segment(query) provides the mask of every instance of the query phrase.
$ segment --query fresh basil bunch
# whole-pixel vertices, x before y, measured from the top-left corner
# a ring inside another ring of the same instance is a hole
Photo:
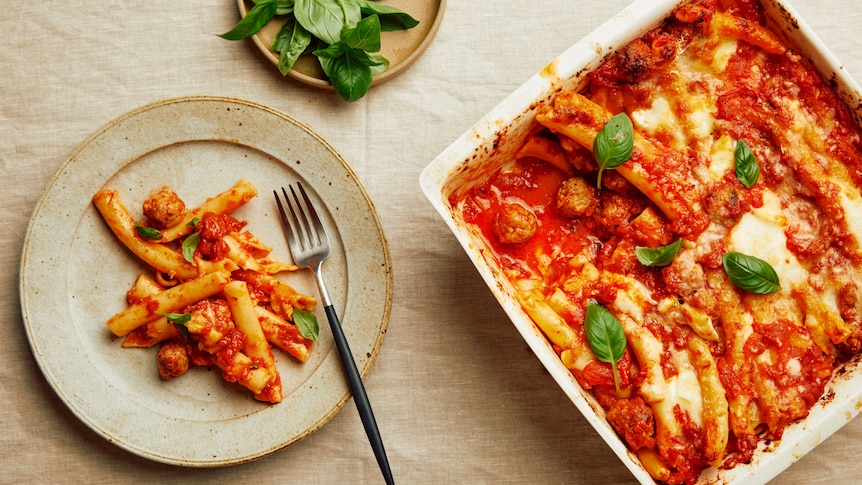
[[[230,41],[244,39],[255,34],[277,15],[286,16],[286,20],[273,42],[272,49],[279,53],[279,70],[283,75],[287,74],[301,55],[309,52],[318,58],[321,66],[339,96],[346,101],[356,101],[366,94],[371,85],[373,75],[385,72],[390,63],[380,53],[380,32],[409,29],[418,25],[419,21],[397,8],[379,4],[372,0],[255,0],[255,6],[229,31],[219,36]]]

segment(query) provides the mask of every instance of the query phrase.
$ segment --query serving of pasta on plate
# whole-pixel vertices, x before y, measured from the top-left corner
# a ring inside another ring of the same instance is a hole
[[[156,188],[142,204],[140,222],[126,209],[117,190],[101,190],[93,196],[93,203],[118,240],[132,253],[151,268],[151,273],[140,273],[126,294],[128,306],[107,320],[106,325],[114,335],[124,338],[122,346],[129,348],[158,346],[157,367],[161,379],[170,380],[182,375],[192,366],[217,367],[226,380],[244,386],[260,401],[276,403],[283,399],[281,380],[271,346],[278,347],[300,363],[307,360],[317,337],[317,322],[313,312],[317,299],[300,292],[277,278],[277,274],[299,270],[297,266],[270,257],[270,248],[245,229],[246,224],[230,214],[257,195],[256,187],[243,178],[232,187],[210,198],[196,208],[187,208],[178,194],[168,187]]]

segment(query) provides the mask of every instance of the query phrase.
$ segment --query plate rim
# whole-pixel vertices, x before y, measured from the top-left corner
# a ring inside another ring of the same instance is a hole
[[[359,370],[363,378],[367,376],[378,356],[388,329],[392,309],[393,277],[391,253],[379,214],[373,201],[356,173],[344,157],[321,135],[309,126],[286,113],[258,102],[230,96],[206,95],[190,95],[163,99],[145,104],[112,119],[98,128],[75,147],[49,180],[33,208],[25,233],[19,260],[18,285],[21,318],[30,350],[43,377],[60,400],[78,420],[107,441],[131,453],[157,462],[188,467],[217,467],[241,464],[267,456],[301,441],[328,423],[345,405],[351,396],[345,382],[338,380],[334,385],[342,387],[342,392],[329,409],[292,436],[285,436],[255,449],[252,453],[237,453],[210,459],[194,459],[158,454],[136,442],[130,442],[119,439],[104,428],[105,421],[89,416],[82,410],[83,398],[69,396],[54,373],[58,370],[42,360],[32,327],[36,324],[30,306],[39,302],[29,294],[28,281],[36,276],[31,274],[33,263],[27,263],[31,256],[39,251],[32,248],[39,235],[39,217],[46,209],[47,200],[74,167],[70,167],[87,148],[103,139],[110,131],[150,111],[186,104],[204,104],[223,105],[229,109],[235,107],[248,108],[279,119],[301,131],[334,157],[359,198],[367,204],[367,214],[379,247],[377,257],[382,257],[381,275],[385,281],[385,289],[381,299],[376,302],[381,322],[372,328],[373,341],[369,350],[362,348],[366,360]],[[229,126],[225,136],[202,137],[195,140],[226,142],[262,152],[269,156],[280,166],[297,171],[288,161],[265,150],[231,138]],[[104,184],[123,169],[146,154],[127,159],[120,167],[99,175],[99,183]],[[330,366],[326,360],[338,360],[334,348],[320,364]],[[160,142],[157,149],[167,147],[182,141]],[[349,301],[344,301],[344,309],[350,308]],[[307,179],[300,170],[297,174],[300,178]],[[68,295],[63,298],[68,309]],[[76,218],[83,214],[73,213]]]

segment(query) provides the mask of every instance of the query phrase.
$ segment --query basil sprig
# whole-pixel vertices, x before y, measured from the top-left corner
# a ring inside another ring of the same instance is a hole
[[[200,242],[200,232],[195,232],[185,238],[181,246],[183,256],[185,260],[191,263],[194,263],[194,254]]]
[[[654,267],[661,267],[670,265],[679,253],[683,245],[683,239],[681,238],[670,244],[654,249],[640,246],[636,247],[636,255],[639,262],[645,266]]]
[[[272,47],[275,51],[280,53],[278,68],[282,75],[287,75],[301,55],[309,48],[313,39],[312,35],[297,22],[295,18],[293,17],[287,19],[274,39]]]
[[[619,375],[617,364],[624,354],[627,342],[621,323],[607,309],[591,299],[588,303],[584,326],[587,339],[591,349],[595,355],[600,361],[611,364],[616,392],[620,393]]]
[[[219,36],[228,40],[240,40],[255,34],[277,15],[285,16],[285,22],[273,42],[272,49],[279,53],[279,71],[286,76],[301,55],[310,52],[317,58],[338,95],[346,101],[354,101],[365,95],[370,87],[373,75],[383,72],[389,67],[389,61],[380,54],[380,32],[411,29],[420,22],[398,8],[379,4],[372,0],[257,0],[253,8],[229,31]]]
[[[617,168],[630,159],[633,153],[633,126],[631,120],[624,111],[614,116],[605,124],[596,137],[593,144],[593,153],[599,168],[597,180],[597,189],[601,189],[601,180],[604,170]]]
[[[749,146],[741,138],[737,143],[734,151],[735,169],[736,175],[739,181],[747,188],[751,188],[757,181],[760,172],[759,165]]]
[[[150,240],[161,240],[163,237],[162,233],[158,229],[150,227],[138,225],[135,225],[135,229],[138,234],[145,239]]]
[[[342,99],[349,101],[354,101],[362,97],[371,86],[373,74],[385,71],[389,64],[385,57],[373,54],[380,50],[380,21],[375,14],[360,21],[355,28],[348,28],[343,30],[341,40],[334,43],[323,49],[314,50],[313,54],[317,56],[325,73],[333,82],[333,87]]]
[[[220,35],[223,39],[230,40],[240,40],[255,34],[267,24],[276,14],[279,2],[276,0],[259,0],[235,26],[229,31]]]
[[[728,277],[735,286],[756,294],[767,294],[775,292],[781,289],[778,276],[775,270],[768,262],[756,257],[737,252],[729,252],[722,255],[723,266]]]
[[[185,340],[189,340],[190,334],[188,329],[185,324],[191,320],[191,314],[187,313],[182,314],[174,313],[157,312],[158,314],[163,316],[178,330]]]
[[[317,340],[319,333],[319,325],[315,315],[311,312],[297,308],[293,308],[293,321],[302,336],[307,339],[312,340]]]

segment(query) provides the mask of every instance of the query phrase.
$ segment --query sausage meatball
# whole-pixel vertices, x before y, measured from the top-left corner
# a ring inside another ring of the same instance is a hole
[[[578,177],[573,177],[564,181],[560,186],[557,192],[556,199],[556,211],[561,217],[572,218],[583,216],[591,216],[599,205],[598,199],[595,188],[583,179]]]
[[[612,427],[625,439],[631,449],[636,450],[643,448],[653,448],[655,444],[655,420],[652,410],[640,396],[630,399],[623,399],[614,404],[607,412],[607,418]]]
[[[157,356],[158,371],[160,376],[163,380],[171,380],[183,374],[188,370],[190,362],[188,352],[184,345],[176,342],[166,342],[160,349]]]
[[[538,222],[536,216],[526,208],[518,204],[504,204],[497,214],[494,225],[494,230],[501,243],[522,243],[528,241],[536,232],[538,226]]]
[[[159,191],[152,194],[143,203],[143,211],[144,215],[152,226],[160,229],[170,227],[180,222],[185,212],[185,204],[175,192],[167,187],[163,187]]]

